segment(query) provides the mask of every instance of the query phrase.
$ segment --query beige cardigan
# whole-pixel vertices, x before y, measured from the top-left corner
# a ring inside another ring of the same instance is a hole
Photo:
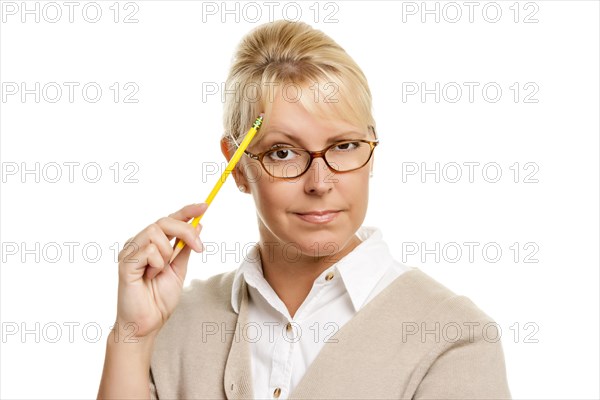
[[[511,397],[507,381],[503,351],[493,320],[466,297],[457,295],[417,268],[413,268],[397,278],[335,333],[317,356],[298,385],[290,395],[290,399],[501,399]],[[231,305],[231,294],[234,270],[201,281],[195,279],[183,292],[180,303],[157,337],[151,363],[151,393],[153,399],[240,399],[253,397],[249,344],[244,338],[248,305],[246,282],[241,287],[239,320]]]

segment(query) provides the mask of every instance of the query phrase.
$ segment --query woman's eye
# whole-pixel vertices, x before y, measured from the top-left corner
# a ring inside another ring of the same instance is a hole
[[[360,145],[362,143],[358,142],[346,142],[336,145],[334,148],[334,150],[346,151],[353,150],[357,149]]]
[[[269,158],[275,161],[287,161],[293,159],[296,154],[295,152],[290,149],[280,148],[281,149],[276,149],[270,152],[268,155]]]

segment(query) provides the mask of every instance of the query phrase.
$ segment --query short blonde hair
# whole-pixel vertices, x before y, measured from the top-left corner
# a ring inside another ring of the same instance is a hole
[[[227,91],[224,106],[224,137],[233,137],[238,143],[261,111],[266,113],[264,123],[268,122],[270,108],[275,95],[284,95],[292,86],[297,94],[287,97],[290,101],[299,101],[309,112],[326,119],[341,119],[359,127],[375,129],[375,124],[372,114],[372,98],[366,77],[354,60],[329,36],[305,23],[279,20],[256,27],[246,35],[237,47],[225,85]],[[302,89],[298,96],[298,88]]]

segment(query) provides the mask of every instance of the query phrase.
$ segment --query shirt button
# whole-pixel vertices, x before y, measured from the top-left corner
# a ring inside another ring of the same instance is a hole
[[[281,393],[281,389],[279,387],[275,389],[273,393],[273,397],[275,398],[279,398],[279,397]]]
[[[289,332],[292,330],[292,326],[291,323],[288,322],[286,325],[286,331]]]
[[[325,278],[327,282],[328,281],[329,281],[333,279],[334,275],[334,273],[333,272],[329,272],[326,276]]]

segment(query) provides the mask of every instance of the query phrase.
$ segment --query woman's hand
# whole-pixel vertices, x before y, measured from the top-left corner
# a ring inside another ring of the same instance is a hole
[[[178,303],[182,291],[191,249],[197,252],[204,251],[199,236],[202,227],[200,224],[195,228],[187,222],[194,217],[201,215],[206,211],[207,205],[202,203],[185,206],[180,210],[151,224],[128,241],[119,254],[119,279],[116,329],[126,335],[128,339],[142,338],[157,333],[170,316]],[[174,251],[169,241],[175,237],[182,239],[187,244],[170,265],[169,261]]]

